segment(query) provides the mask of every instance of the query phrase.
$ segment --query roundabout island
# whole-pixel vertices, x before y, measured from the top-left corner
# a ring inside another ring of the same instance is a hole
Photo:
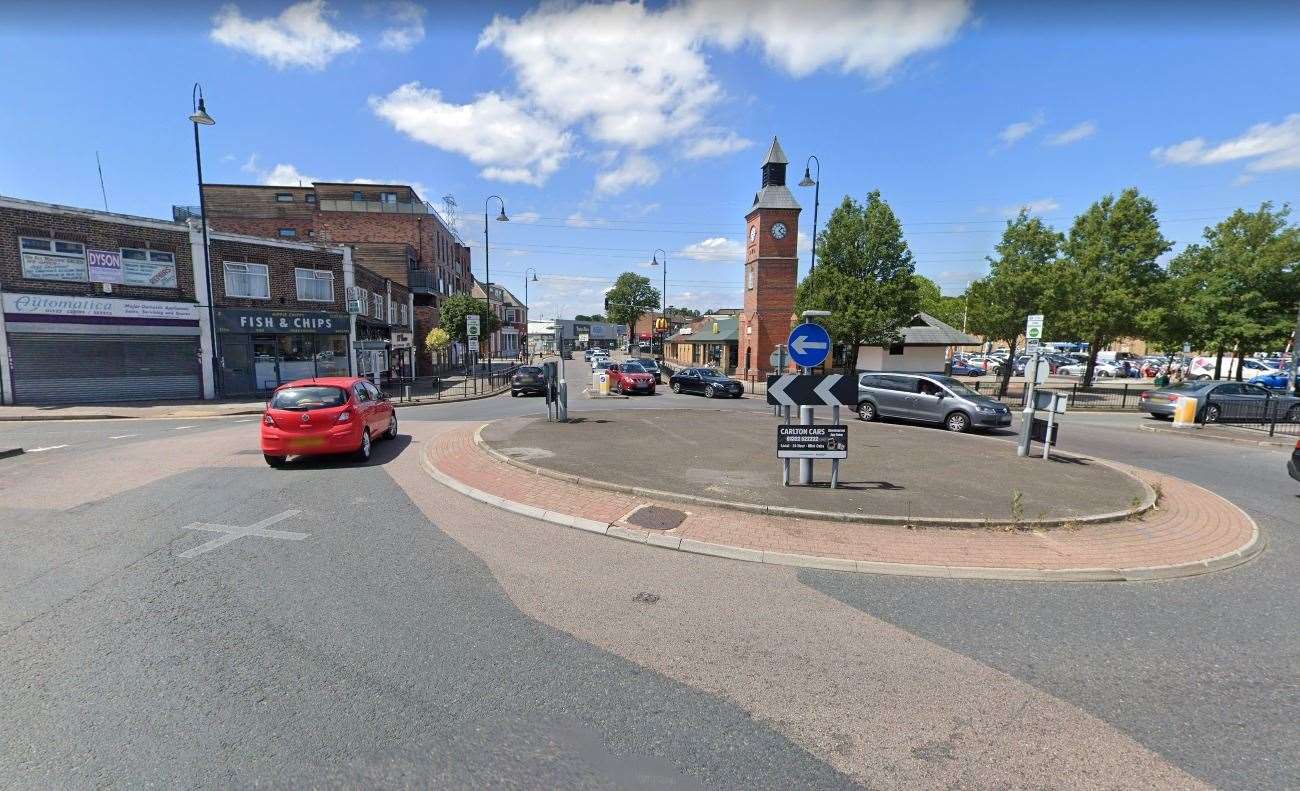
[[[840,489],[828,487],[830,462],[819,461],[813,486],[781,486],[781,464],[775,453],[776,419],[769,414],[715,409],[620,409],[588,414],[561,425],[536,416],[511,418],[450,431],[425,450],[424,467],[433,477],[459,491],[496,506],[549,521],[639,543],[748,561],[874,573],[1022,580],[1123,581],[1188,576],[1230,567],[1248,559],[1262,549],[1255,523],[1231,502],[1179,478],[1064,452],[1049,460],[1016,457],[1013,445],[990,436],[964,435],[907,425],[849,421],[849,457],[840,464]]]

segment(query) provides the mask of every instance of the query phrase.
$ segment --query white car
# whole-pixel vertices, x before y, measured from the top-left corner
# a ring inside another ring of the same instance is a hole
[[[1095,363],[1094,372],[1094,377],[1114,377],[1119,374],[1119,370],[1115,365],[1099,361]],[[1077,364],[1062,366],[1057,368],[1056,375],[1061,376],[1083,376],[1087,368],[1086,362]]]

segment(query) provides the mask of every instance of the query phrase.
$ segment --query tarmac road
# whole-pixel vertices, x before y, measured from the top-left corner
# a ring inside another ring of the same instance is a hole
[[[544,411],[542,400],[502,398],[399,410],[404,437],[378,446],[370,466],[315,461],[269,471],[256,450],[256,423],[227,419],[2,425],[53,449],[0,461],[0,776],[16,788],[146,785],[617,787],[1185,787],[1286,788],[1300,785],[1297,739],[1297,489],[1282,469],[1283,452],[1135,432],[1133,416],[1068,415],[1067,447],[1180,475],[1233,499],[1259,521],[1270,548],[1252,563],[1215,575],[1148,584],[1046,585],[883,577],[781,569],[673,553],[563,530],[471,502],[431,482],[418,466],[419,445],[459,421]],[[688,395],[590,402],[574,392],[572,410],[719,405]],[[233,531],[278,517],[279,521],[189,556]],[[745,398],[730,407],[765,410],[761,398]]]

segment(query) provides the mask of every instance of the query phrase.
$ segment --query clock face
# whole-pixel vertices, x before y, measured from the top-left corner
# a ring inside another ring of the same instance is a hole
[[[784,223],[778,222],[772,225],[771,229],[771,233],[774,238],[778,240],[783,239],[787,233],[787,229]]]
[[[757,225],[751,226],[749,236],[749,241],[753,243],[756,239],[758,231]]]

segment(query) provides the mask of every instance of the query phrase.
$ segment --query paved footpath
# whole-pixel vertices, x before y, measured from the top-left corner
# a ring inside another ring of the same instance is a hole
[[[663,501],[580,486],[533,473],[492,456],[476,442],[479,426],[468,425],[438,436],[424,449],[426,469],[435,477],[466,494],[509,509],[612,536],[681,550],[761,562],[867,572],[926,576],[1058,580],[1130,580],[1192,575],[1237,565],[1263,549],[1255,523],[1236,506],[1209,491],[1175,477],[1129,468],[1162,491],[1159,507],[1137,518],[1125,521],[1032,531],[1009,529],[908,529],[900,526],[856,524],[772,516]],[[644,505],[686,511],[685,520],[671,530],[647,530],[630,523],[627,518]]]

